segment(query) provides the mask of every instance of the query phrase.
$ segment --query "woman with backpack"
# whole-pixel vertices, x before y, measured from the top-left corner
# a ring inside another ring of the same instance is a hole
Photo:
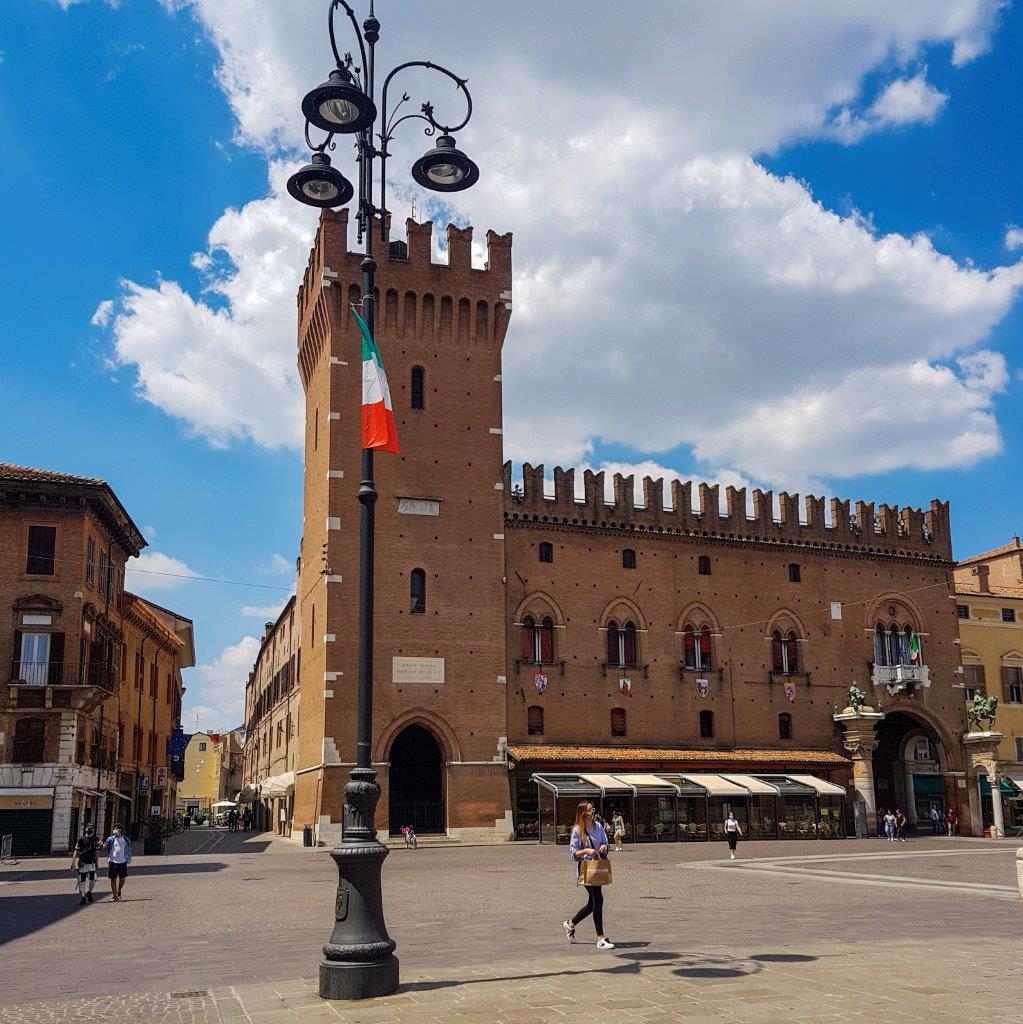
[[[577,924],[588,916],[592,915],[597,936],[597,948],[603,950],[613,949],[614,945],[603,933],[603,899],[602,884],[587,884],[585,880],[586,862],[606,861],[609,845],[605,829],[597,822],[593,804],[584,800],[578,806],[570,841],[570,851],[578,885],[584,885],[589,902],[570,919],[562,923],[568,942],[575,942],[575,931]]]

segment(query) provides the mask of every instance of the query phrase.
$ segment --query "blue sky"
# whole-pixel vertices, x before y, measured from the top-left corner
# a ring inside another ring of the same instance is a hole
[[[747,20],[656,2],[647,9],[652,31],[624,55],[612,94],[591,58],[620,37],[612,4],[559,11],[549,40],[536,42],[528,19],[544,15],[538,0],[491,18],[443,0],[426,26],[418,4],[379,4],[395,60],[417,41],[470,74],[480,127],[466,134],[485,176],[452,214],[516,236],[516,311],[507,345],[508,456],[542,462],[644,469],[921,506],[937,495],[952,502],[958,556],[998,545],[1020,531],[1021,307],[1012,226],[1023,225],[1023,76],[1018,75],[1023,10],[992,2],[879,5],[839,17],[794,3],[755,6]],[[186,718],[212,728],[236,724],[241,685],[266,613],[289,593],[302,518],[293,346],[293,298],[313,222],[279,193],[298,151],[298,96],[327,70],[322,3],[225,0],[6,0],[0,38],[0,181],[6,242],[1,251],[0,459],[107,478],[152,543],[148,569],[192,573],[245,585],[136,574],[134,587],[195,619],[200,669],[190,674]],[[648,402],[620,402],[622,388],[648,388]],[[414,192],[403,190],[394,203],[399,218]]]

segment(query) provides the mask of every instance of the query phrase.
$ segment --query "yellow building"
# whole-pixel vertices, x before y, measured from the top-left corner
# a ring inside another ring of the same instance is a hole
[[[1008,835],[1023,834],[1023,543],[1015,536],[1009,544],[958,563],[954,573],[966,702],[971,702],[976,692],[999,698],[995,729],[1005,735],[997,750],[1005,829]],[[990,788],[984,784],[981,793],[985,826],[990,825],[992,816]]]
[[[222,759],[219,747],[220,737],[209,733],[199,732],[192,735],[185,752],[183,778],[178,784],[177,802],[178,810],[209,813],[213,804],[222,799]]]

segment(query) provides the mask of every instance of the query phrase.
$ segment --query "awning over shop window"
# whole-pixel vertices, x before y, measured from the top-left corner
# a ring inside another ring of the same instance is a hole
[[[746,788],[719,775],[707,774],[681,773],[683,778],[704,788],[709,796],[736,797],[745,797],[749,794]]]
[[[846,791],[843,787],[828,781],[817,778],[811,775],[792,775],[787,777],[796,782],[805,785],[813,789],[821,796],[829,796],[846,797]]]
[[[615,778],[636,788],[637,795],[679,795],[679,787],[667,779],[651,774],[636,774],[616,774]]]
[[[636,790],[631,784],[623,782],[611,774],[595,773],[593,774],[582,774],[580,777],[585,781],[597,787],[602,793],[613,792],[625,792],[632,793]]]
[[[601,796],[600,788],[582,780],[577,774],[543,773],[534,775],[530,777],[542,787],[552,792],[559,797],[595,798]]]
[[[1014,797],[1018,795],[1017,789],[1015,785],[1007,779],[1003,778],[999,780],[999,791],[1004,796]],[[989,780],[986,776],[980,776],[980,791],[982,796],[991,796],[991,788]]]
[[[780,791],[778,787],[768,782],[750,775],[730,775],[722,777],[728,780],[746,788],[753,795],[759,795],[774,796],[778,795]]]
[[[1023,796],[1023,774],[1013,774],[1005,777],[1018,791],[1011,796],[1018,797]]]

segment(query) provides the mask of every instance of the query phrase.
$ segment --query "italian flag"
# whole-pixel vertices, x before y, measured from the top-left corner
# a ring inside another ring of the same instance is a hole
[[[362,408],[362,448],[375,449],[399,454],[399,445],[390,394],[381,354],[365,321],[353,306],[353,314],[360,328],[362,339],[362,373],[363,385]]]
[[[911,635],[910,642],[910,648],[911,664],[916,665],[920,664],[921,652],[921,647],[919,638],[915,632]]]

